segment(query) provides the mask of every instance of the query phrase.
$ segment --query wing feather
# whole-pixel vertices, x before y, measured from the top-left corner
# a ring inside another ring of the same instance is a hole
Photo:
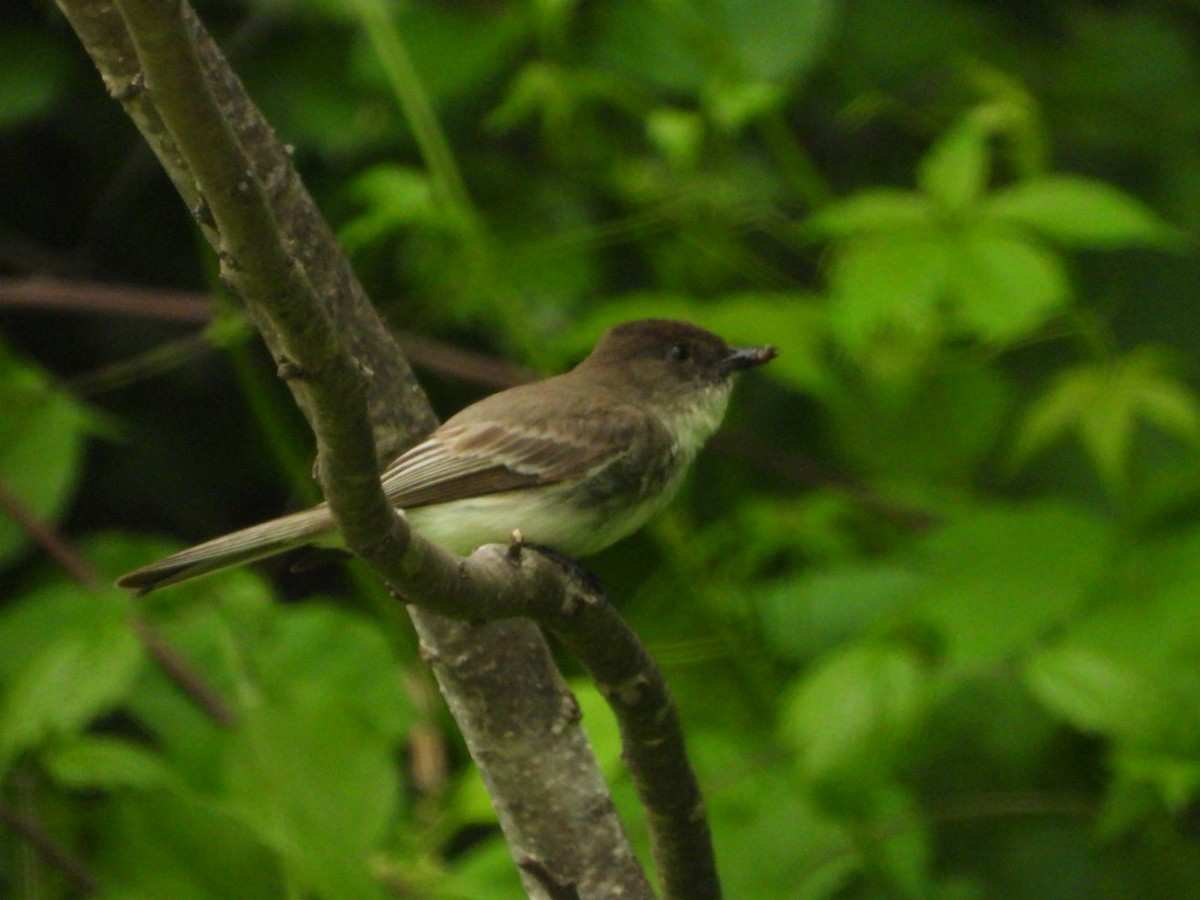
[[[523,489],[577,479],[620,459],[634,442],[645,415],[635,407],[583,404],[546,422],[532,416],[451,418],[426,441],[403,454],[384,471],[382,480],[385,491],[395,506],[408,509],[472,497]]]

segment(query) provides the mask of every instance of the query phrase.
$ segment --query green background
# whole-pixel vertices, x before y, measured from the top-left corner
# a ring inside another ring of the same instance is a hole
[[[379,0],[227,0],[197,7],[283,139],[381,311],[394,327],[551,374],[575,362],[608,323],[652,314],[692,319],[736,342],[778,344],[779,359],[741,379],[725,427],[668,513],[590,563],[660,662],[677,697],[708,804],[727,895],[734,898],[1177,898],[1200,896],[1200,266],[1200,16],[1193,2],[968,2],[964,0],[557,0],[383,3]],[[409,638],[373,614],[388,603],[359,568],[262,566],[162,592],[137,604],[239,713],[237,730],[214,726],[149,661],[129,625],[133,604],[115,589],[82,587],[0,514],[0,793],[121,897],[515,898],[521,891],[484,794]],[[310,440],[265,354],[239,318],[186,211],[51,3],[17,0],[0,12],[0,482],[109,580],[158,554],[314,500]],[[0,826],[0,895],[70,897],[70,882]],[[579,681],[584,718],[636,842],[646,839],[604,704]],[[127,296],[132,311],[14,300],[28,276],[49,276]],[[444,416],[498,385],[474,366],[420,375]],[[213,321],[175,321],[131,287],[211,293]],[[446,143],[429,123],[413,128],[403,110],[431,103]]]

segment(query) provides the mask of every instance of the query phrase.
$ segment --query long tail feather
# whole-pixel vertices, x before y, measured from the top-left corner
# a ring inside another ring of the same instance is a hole
[[[126,574],[117,580],[117,585],[134,591],[140,596],[162,587],[191,579],[211,572],[279,554],[309,543],[332,528],[332,519],[327,507],[323,505],[246,528],[189,548]]]

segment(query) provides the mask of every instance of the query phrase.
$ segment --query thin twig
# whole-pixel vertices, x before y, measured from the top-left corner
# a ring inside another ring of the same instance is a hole
[[[0,307],[23,307],[41,309],[63,309],[117,315],[142,316],[158,320],[192,324],[205,324],[213,318],[211,296],[200,292],[110,284],[42,276],[18,278],[0,278]]]
[[[4,513],[37,544],[44,550],[76,581],[88,588],[99,588],[102,583],[98,574],[88,561],[81,556],[60,534],[47,523],[41,520],[27,504],[4,484],[0,481],[0,512]]]
[[[63,310],[138,317],[171,322],[202,325],[212,321],[215,310],[212,295],[206,292],[148,288],[42,276],[0,279],[0,307]],[[490,388],[501,389],[531,380],[536,376],[531,371],[491,355],[465,349],[446,342],[404,331],[396,331],[395,337],[408,359],[416,366],[435,373]],[[89,380],[94,378],[105,383],[125,375],[130,367],[118,363],[119,369],[109,376],[108,367],[80,378]],[[156,373],[162,369],[158,365],[133,366],[136,372]],[[155,362],[160,355],[151,350]]]
[[[235,719],[232,709],[160,632],[140,615],[135,613],[130,616],[131,627],[147,652],[173,683],[216,723],[225,726],[232,725]],[[0,482],[0,511],[6,514],[74,580],[88,589],[100,589],[104,583],[98,572],[58,531],[37,516],[27,504],[4,484]]]
[[[66,874],[83,893],[91,894],[100,891],[100,882],[92,872],[78,859],[61,846],[33,819],[23,814],[0,797],[0,820],[12,830],[19,835],[50,865]]]

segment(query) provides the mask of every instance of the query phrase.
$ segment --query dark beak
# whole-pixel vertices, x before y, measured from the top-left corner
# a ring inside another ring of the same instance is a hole
[[[728,375],[732,373],[764,364],[776,357],[777,349],[771,345],[761,347],[741,348],[734,351],[727,357],[718,363],[719,372],[723,375]]]

